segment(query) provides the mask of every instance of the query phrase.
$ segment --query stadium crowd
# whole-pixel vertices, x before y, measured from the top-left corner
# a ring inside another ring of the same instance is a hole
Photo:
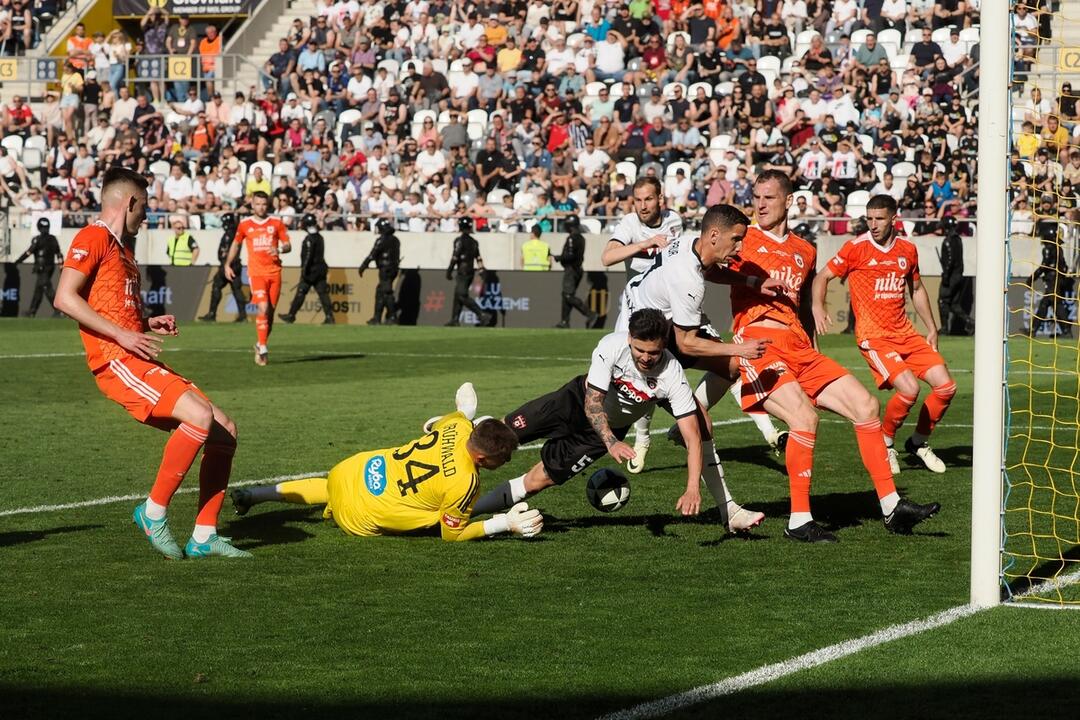
[[[0,201],[25,215],[63,212],[63,226],[79,227],[97,206],[96,187],[106,166],[121,165],[152,175],[149,227],[168,227],[178,218],[190,227],[220,227],[220,213],[245,209],[253,191],[270,192],[273,212],[293,227],[297,216],[312,212],[326,229],[371,229],[378,218],[389,217],[399,230],[456,232],[458,217],[472,217],[477,230],[552,230],[565,214],[581,214],[592,232],[628,211],[634,178],[652,174],[661,180],[667,201],[692,228],[707,206],[723,201],[747,208],[756,172],[774,167],[792,174],[799,190],[791,215],[821,232],[843,234],[872,193],[893,195],[918,233],[934,232],[941,217],[974,215],[978,63],[978,2],[959,0],[638,0],[623,2],[521,0],[493,3],[458,0],[315,0],[309,21],[297,20],[263,64],[259,86],[221,93],[229,78],[213,78],[223,42],[217,28],[154,10],[138,25],[138,38],[117,29],[88,36],[81,24],[67,43],[68,55],[58,87],[36,102],[6,93],[0,161]],[[1042,191],[1066,192],[1080,170],[1080,153],[1066,161],[1060,151],[1079,117],[1067,86],[1054,104],[1034,95],[1013,165],[1029,171],[1032,186],[1016,192],[1017,204]],[[193,81],[143,81],[133,75],[136,57],[181,52],[197,55],[201,77]],[[1018,71],[1048,34],[1039,10],[1016,6]],[[0,0],[0,41],[8,48],[26,25],[18,20],[28,0]]]

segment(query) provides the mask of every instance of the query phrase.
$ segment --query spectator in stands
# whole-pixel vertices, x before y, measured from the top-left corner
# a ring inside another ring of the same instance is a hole
[[[210,24],[206,27],[204,37],[199,41],[198,48],[200,59],[199,69],[204,80],[201,97],[207,100],[215,91],[215,85],[214,80],[218,72],[218,59],[222,52],[223,40],[215,24]]]
[[[75,119],[81,104],[81,98],[84,82],[83,74],[79,73],[71,61],[65,61],[60,81],[61,90],[60,105],[62,113],[64,132],[71,137],[75,137]]]

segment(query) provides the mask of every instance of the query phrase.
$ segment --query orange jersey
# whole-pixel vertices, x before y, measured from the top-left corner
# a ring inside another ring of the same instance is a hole
[[[245,243],[248,255],[248,276],[279,276],[281,272],[281,262],[278,247],[289,242],[288,232],[284,224],[277,218],[269,217],[260,221],[252,216],[241,221],[237,229],[234,240],[236,244]]]
[[[839,278],[847,278],[852,305],[856,318],[856,339],[897,339],[919,334],[906,314],[906,295],[909,284],[920,280],[917,247],[906,239],[897,237],[890,248],[886,249],[878,245],[865,233],[845,243],[828,264],[829,270]]]
[[[744,285],[731,285],[731,299],[735,332],[759,320],[768,319],[783,323],[802,336],[806,334],[797,315],[803,286],[815,266],[816,250],[813,245],[792,233],[779,237],[755,225],[748,229],[739,255],[729,262],[728,268],[747,275],[764,278],[769,277],[783,282],[785,289],[781,296],[768,295]]]
[[[84,228],[77,233],[68,252],[64,266],[83,273],[88,279],[79,293],[95,312],[124,329],[141,332],[143,328],[143,310],[140,273],[132,250],[124,245],[100,220]],[[80,333],[86,352],[88,367],[95,372],[112,360],[130,357],[130,353],[113,341],[80,324]]]

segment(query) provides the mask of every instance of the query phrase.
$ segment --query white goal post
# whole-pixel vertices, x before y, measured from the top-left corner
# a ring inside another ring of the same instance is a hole
[[[1005,458],[1006,358],[1007,247],[1009,206],[1008,191],[1009,137],[1010,127],[1009,90],[1013,43],[1009,2],[984,2],[981,10],[977,180],[979,194],[976,241],[974,408],[970,603],[985,608],[999,603],[1001,598],[1002,483]]]

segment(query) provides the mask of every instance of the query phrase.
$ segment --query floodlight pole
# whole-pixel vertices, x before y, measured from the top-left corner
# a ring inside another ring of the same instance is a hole
[[[1007,274],[1009,129],[1009,82],[1013,43],[1011,32],[1010,4],[1002,1],[984,3],[981,14],[978,149],[978,176],[979,199],[977,211],[975,313],[974,406],[970,602],[976,606],[987,607],[998,604],[1001,598],[1002,496],[1005,438],[1004,425],[1007,387],[1005,383]]]

